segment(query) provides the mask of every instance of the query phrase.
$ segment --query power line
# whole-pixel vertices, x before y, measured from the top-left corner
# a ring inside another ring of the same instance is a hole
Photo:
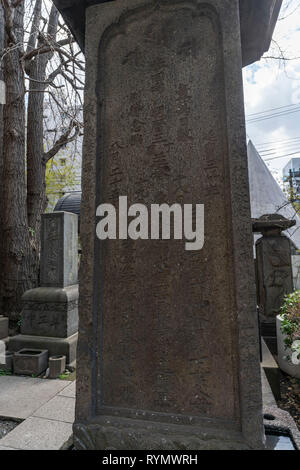
[[[274,154],[277,153],[284,151],[291,151],[296,149],[300,147],[299,146],[300,142],[294,142],[296,143],[287,144],[283,146],[280,146],[280,148],[276,147],[270,148],[263,150],[259,150],[259,152],[261,155],[269,153],[267,154],[271,153],[270,152]]]
[[[300,150],[299,150],[296,152],[287,154],[279,156],[266,159],[263,160],[265,161],[269,161],[277,159],[282,158],[289,156],[296,155],[296,154],[300,154]]]
[[[291,107],[300,105],[300,101],[299,103],[292,104],[279,107],[275,108],[271,108],[271,109],[259,112],[249,114],[246,116],[253,116],[267,113],[273,111],[277,110]]]
[[[257,148],[260,147],[268,145],[271,145],[279,143],[289,142],[295,140],[300,140],[300,136],[298,137],[296,137],[283,140],[277,141],[271,141],[257,144]]]
[[[266,120],[273,119],[277,117],[281,117],[296,113],[300,112],[300,107],[292,111],[288,111],[280,113],[276,113],[268,115],[268,116],[246,120],[246,122],[250,124],[253,123],[260,122]]]

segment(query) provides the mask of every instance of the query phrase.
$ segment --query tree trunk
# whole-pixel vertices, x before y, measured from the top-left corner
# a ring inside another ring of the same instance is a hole
[[[20,301],[22,293],[33,286],[32,280],[33,276],[30,259],[31,245],[28,227],[26,206],[25,157],[25,114],[24,97],[25,91],[23,70],[20,61],[20,48],[14,48],[4,57],[4,80],[6,84],[6,102],[3,115],[4,120],[3,137],[3,187],[2,195],[3,211],[2,215],[3,225],[3,234],[1,256],[1,293],[3,304],[2,310],[5,315],[9,316],[11,324],[16,324],[20,310]],[[15,10],[13,17],[13,28],[17,44],[23,44],[23,31],[24,5],[22,1]],[[6,33],[6,47],[10,46],[8,37]]]
[[[45,210],[47,205],[45,182],[45,173],[46,163],[43,159],[44,150],[43,145],[43,136],[44,132],[43,123],[43,119],[45,90],[46,86],[43,82],[46,80],[46,71],[47,65],[53,54],[50,53],[46,54],[37,55],[31,62],[28,68],[28,72],[31,79],[29,89],[27,121],[27,208],[29,228],[33,236],[35,250],[32,254],[37,276],[38,274],[38,256],[40,244],[40,238],[41,216]],[[58,12],[53,4],[50,15],[47,34],[55,38],[57,29]],[[36,12],[38,16],[39,2],[36,2]]]

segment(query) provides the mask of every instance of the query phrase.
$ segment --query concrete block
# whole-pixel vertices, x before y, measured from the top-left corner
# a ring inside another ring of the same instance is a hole
[[[72,434],[72,424],[60,421],[56,421],[52,419],[46,419],[35,417],[30,417],[22,423],[1,440],[1,446],[10,447],[21,450],[59,450],[64,446],[65,442],[69,440]]]
[[[265,373],[273,394],[276,400],[280,400],[281,395],[280,394],[280,371],[278,366],[268,347],[263,338],[262,339],[262,367]]]
[[[77,333],[67,338],[59,338],[38,336],[28,335],[17,335],[10,338],[9,345],[9,349],[12,351],[17,351],[23,348],[46,349],[48,350],[50,356],[65,355],[67,365],[75,362],[76,358],[76,352],[78,336],[78,333]]]
[[[54,380],[47,380],[25,376],[0,376],[0,416],[4,416],[17,419],[25,419],[32,415],[35,411],[51,399],[57,394],[67,388],[71,383],[70,381]]]
[[[62,396],[63,396],[75,398],[76,394],[76,381],[73,381],[71,384],[66,387],[57,395]]]
[[[54,379],[59,377],[65,370],[66,366],[66,356],[61,355],[59,356],[51,356],[49,359],[49,378],[50,378]]]
[[[37,417],[59,421],[73,423],[75,418],[75,399],[70,397],[60,396],[56,396],[37,410],[34,414],[35,417]]]
[[[14,374],[27,375],[38,375],[47,369],[48,363],[48,350],[30,349],[24,348],[14,354],[13,362],[14,370]]]

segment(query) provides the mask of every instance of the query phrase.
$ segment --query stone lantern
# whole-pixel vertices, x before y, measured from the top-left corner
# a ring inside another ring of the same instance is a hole
[[[272,351],[276,353],[276,316],[280,313],[280,309],[285,295],[293,291],[292,261],[291,258],[291,243],[289,238],[282,233],[296,224],[295,220],[289,220],[279,214],[269,214],[253,220],[253,232],[262,234],[262,237],[257,240],[255,245],[256,249],[256,264],[257,292],[261,329],[261,333]]]

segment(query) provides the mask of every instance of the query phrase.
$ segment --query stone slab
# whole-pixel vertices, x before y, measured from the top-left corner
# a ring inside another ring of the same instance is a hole
[[[71,397],[61,396],[56,396],[42,406],[35,412],[33,416],[52,420],[65,422],[69,423],[73,423],[75,418],[75,399]]]
[[[263,405],[266,406],[276,406],[276,401],[266,375],[263,368],[261,369],[262,385],[262,389]]]
[[[148,442],[151,449],[204,449],[213,445],[217,448],[263,448],[263,428],[251,226],[242,88],[240,33],[238,1],[216,0],[153,3],[149,0],[121,0],[90,7],[87,11],[85,131],[83,166],[83,196],[81,218],[82,255],[80,281],[80,338],[77,374],[76,441],[81,447],[103,449],[108,445],[118,449],[142,449]],[[98,240],[95,233],[95,204],[110,203],[117,207],[119,195],[128,195],[128,205],[138,202],[145,204],[202,203],[205,207],[205,245],[203,250],[186,252],[183,240]]]
[[[0,416],[22,419],[25,419],[32,415],[36,410],[54,397],[58,393],[71,384],[69,381],[53,380],[45,380],[37,378],[10,376],[0,376]]]
[[[21,329],[21,333],[25,335],[31,335],[66,338],[78,332],[78,285],[62,288],[52,287],[42,287],[26,291],[22,298]]]
[[[263,368],[271,388],[276,400],[280,400],[281,395],[280,392],[280,371],[278,365],[270,351],[268,347],[263,338],[261,339],[262,345],[262,364],[261,364]]]
[[[77,284],[78,280],[78,218],[76,214],[65,212],[55,212],[42,215],[41,244],[41,258],[40,267],[41,265],[40,282],[42,287],[64,287]]]
[[[72,434],[72,424],[60,421],[56,421],[52,420],[35,417],[30,417],[22,423],[1,440],[1,445],[10,447],[21,450],[60,450],[70,438]]]
[[[62,390],[58,395],[61,396],[70,397],[75,398],[76,394],[76,381],[73,381],[73,382]]]
[[[24,348],[36,348],[47,349],[49,352],[49,356],[64,355],[66,356],[67,365],[73,363],[76,359],[76,351],[77,347],[78,333],[77,333],[67,338],[60,338],[46,337],[27,335],[17,335],[10,338],[9,345],[9,349],[12,351],[17,351]]]

